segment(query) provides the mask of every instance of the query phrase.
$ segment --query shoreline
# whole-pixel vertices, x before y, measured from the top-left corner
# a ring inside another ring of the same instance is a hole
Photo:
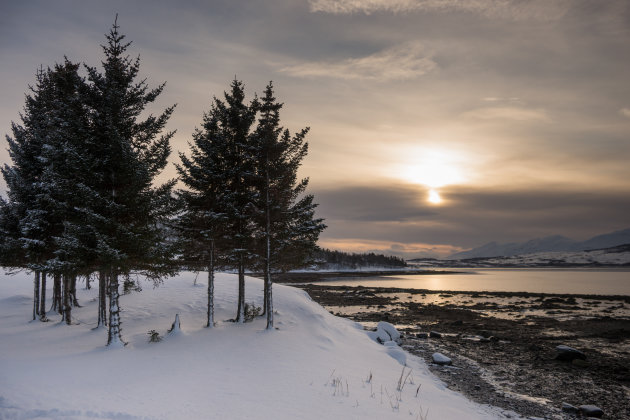
[[[431,275],[466,274],[466,272],[449,270],[431,270],[405,269],[395,270],[387,269],[389,270],[355,271],[315,271],[295,272],[273,273],[273,279],[274,283],[290,284],[295,283],[307,283],[315,281],[321,281],[342,278],[365,277],[381,277],[397,275]],[[251,273],[250,275],[254,277],[262,278],[265,276],[261,273]]]
[[[403,335],[403,349],[423,358],[431,370],[451,388],[478,402],[513,410],[522,415],[558,419],[576,418],[561,411],[562,402],[577,406],[585,404],[597,405],[605,411],[604,418],[615,419],[630,418],[630,296],[613,295],[427,290],[357,286],[319,285],[292,284],[304,290],[315,300],[332,313],[362,323],[366,329],[374,327],[378,321],[386,321],[396,325]],[[585,353],[587,360],[580,365],[555,359],[557,345],[568,345]],[[435,352],[443,353],[453,360],[453,366],[439,366],[432,364],[431,355]]]

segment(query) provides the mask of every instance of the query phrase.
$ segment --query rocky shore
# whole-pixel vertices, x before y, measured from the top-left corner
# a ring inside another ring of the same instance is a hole
[[[430,367],[448,386],[465,394],[477,402],[490,404],[512,410],[526,417],[554,419],[569,419],[589,416],[580,406],[594,406],[604,413],[593,412],[589,415],[609,419],[630,419],[630,296],[569,295],[499,292],[458,292],[301,284],[311,297],[336,315],[347,317],[362,323],[366,328],[374,328],[379,321],[386,321],[396,326],[402,333],[402,346],[408,351],[424,358]],[[433,353],[440,353],[453,361],[450,365],[434,363]],[[558,346],[565,346],[578,351],[582,356],[562,356]]]

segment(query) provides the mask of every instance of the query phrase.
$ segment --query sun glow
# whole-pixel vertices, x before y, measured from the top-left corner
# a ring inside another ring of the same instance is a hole
[[[396,167],[393,171],[396,177],[412,184],[423,185],[428,188],[428,195],[426,199],[430,204],[444,204],[444,201],[439,192],[439,189],[448,185],[459,184],[469,181],[460,168],[464,167],[469,160],[462,156],[461,152],[456,152],[444,149],[432,149],[418,148],[405,156],[405,161],[398,163]]]
[[[439,193],[435,189],[431,189],[430,191],[429,189],[428,200],[429,202],[433,204],[440,204],[442,201],[442,199]]]
[[[445,152],[431,151],[430,152],[420,153],[413,164],[408,164],[404,166],[401,174],[402,178],[410,182],[425,185],[431,188],[438,188],[446,185],[460,183],[466,180],[458,167],[457,162],[454,156]]]

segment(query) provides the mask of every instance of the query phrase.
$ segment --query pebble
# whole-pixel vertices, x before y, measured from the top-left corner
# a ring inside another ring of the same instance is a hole
[[[432,355],[432,359],[435,364],[442,365],[452,365],[452,360],[446,356],[440,353],[437,352]]]
[[[586,355],[582,352],[578,350],[565,345],[558,345],[556,348],[556,352],[558,353],[555,358],[558,360],[568,361],[572,361],[575,359],[579,359],[586,360]]]

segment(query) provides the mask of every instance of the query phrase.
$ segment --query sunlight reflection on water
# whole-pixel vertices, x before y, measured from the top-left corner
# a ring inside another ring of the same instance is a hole
[[[398,275],[394,276],[347,278],[334,279],[313,283],[324,285],[335,285],[406,288],[434,290],[471,291],[499,291],[545,293],[619,295],[630,295],[630,269],[456,269],[451,269],[461,273],[456,274]]]

